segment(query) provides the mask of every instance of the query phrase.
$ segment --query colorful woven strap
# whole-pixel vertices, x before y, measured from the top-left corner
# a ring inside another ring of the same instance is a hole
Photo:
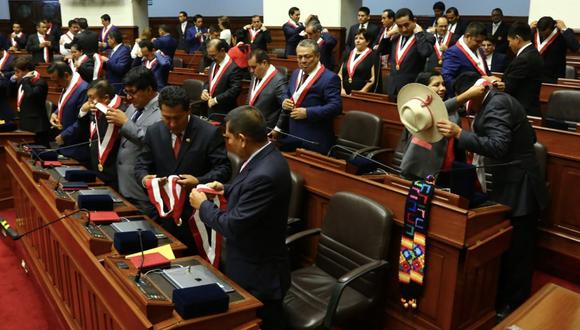
[[[401,240],[399,267],[399,282],[402,296],[401,301],[405,308],[411,307],[416,309],[417,305],[417,298],[421,295],[426,265],[425,263],[426,245],[426,241],[431,203],[434,190],[434,182],[433,178],[428,178],[427,181],[419,180],[413,182],[409,190],[405,206],[404,222]]]

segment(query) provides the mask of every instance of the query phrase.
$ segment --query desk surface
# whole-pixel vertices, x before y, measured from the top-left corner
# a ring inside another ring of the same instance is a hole
[[[550,282],[537,292],[515,311],[493,329],[498,330],[503,330],[512,325],[515,325],[524,330],[567,330],[580,329],[580,294],[559,286]]]

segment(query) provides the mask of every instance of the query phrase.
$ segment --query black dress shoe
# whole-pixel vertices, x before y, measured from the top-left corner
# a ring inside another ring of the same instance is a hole
[[[505,305],[497,309],[496,314],[497,321],[498,323],[502,321],[504,319],[510,314],[511,314],[513,310],[511,306],[509,305]]]

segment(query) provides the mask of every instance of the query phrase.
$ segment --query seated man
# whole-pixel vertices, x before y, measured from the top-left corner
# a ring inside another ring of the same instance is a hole
[[[161,90],[167,83],[169,73],[171,64],[169,57],[159,50],[155,50],[152,42],[148,40],[143,40],[138,43],[141,50],[142,57],[136,58],[133,63],[133,67],[141,65],[152,71],[155,78],[158,90]]]
[[[177,86],[168,86],[160,91],[159,100],[162,121],[155,124],[148,128],[142,149],[137,158],[135,173],[137,180],[142,183],[143,187],[147,187],[147,181],[155,177],[167,177],[171,175],[179,175],[181,179],[176,182],[187,192],[198,184],[216,181],[226,182],[231,176],[231,166],[225,150],[224,141],[218,128],[190,114],[189,99],[184,89]],[[189,219],[192,213],[191,206],[184,205],[182,215],[175,215],[183,220],[183,225],[176,224],[174,220],[162,219],[161,225],[187,246],[190,253],[197,251],[190,227]]]

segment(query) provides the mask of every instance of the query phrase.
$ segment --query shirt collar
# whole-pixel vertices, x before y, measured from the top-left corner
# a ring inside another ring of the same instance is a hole
[[[219,63],[217,64],[221,67],[225,67],[223,66],[228,62],[230,58],[228,54],[226,52],[224,59]]]
[[[528,43],[519,49],[516,55],[516,57],[520,55],[523,51],[523,50],[532,45],[531,41],[530,43],[529,41]]]
[[[268,146],[269,146],[271,142],[268,141],[266,144],[256,151],[250,156],[246,162],[244,162],[240,168],[240,174],[246,166],[248,164],[249,164],[252,159]]]
[[[147,104],[144,108],[145,111],[156,108],[158,104],[158,98],[159,94],[156,94]]]
[[[117,51],[117,49],[122,45],[120,44],[119,44],[115,46],[112,51],[113,53]]]

